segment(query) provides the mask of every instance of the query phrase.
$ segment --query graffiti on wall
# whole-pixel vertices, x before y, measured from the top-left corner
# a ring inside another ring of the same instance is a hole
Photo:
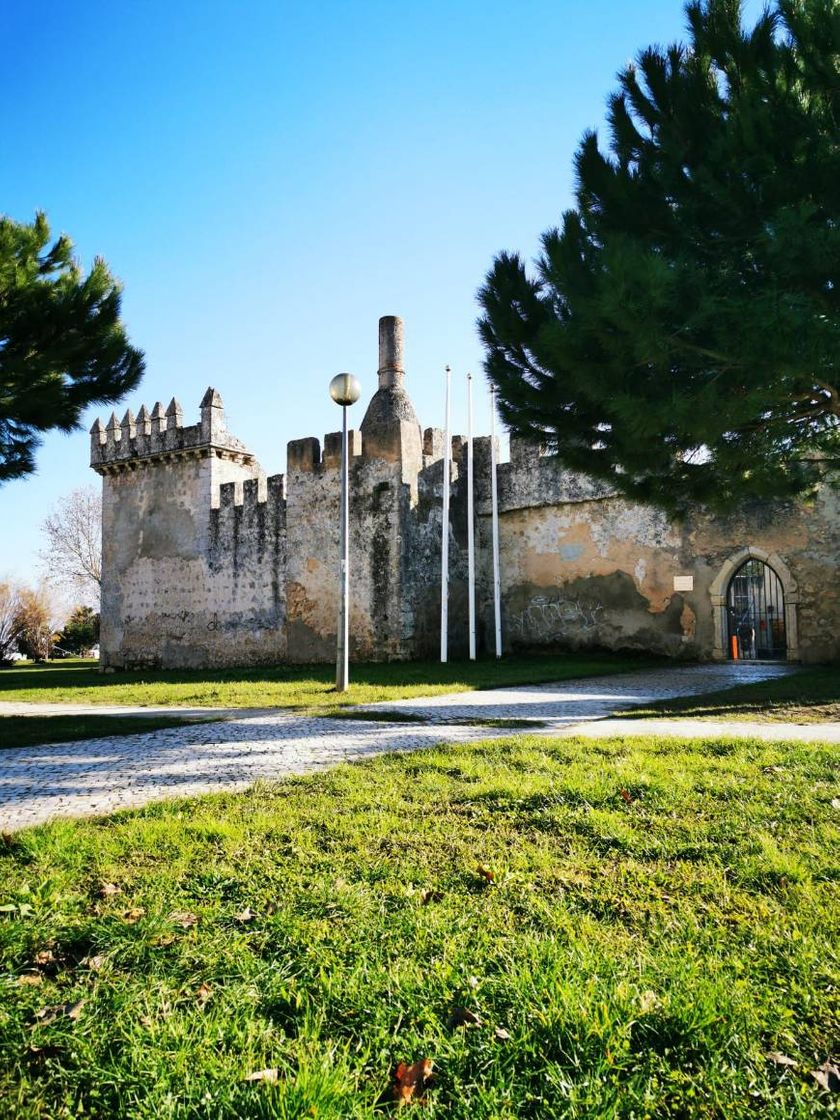
[[[550,641],[564,638],[573,627],[576,631],[595,629],[605,608],[601,602],[591,598],[541,594],[532,596],[525,608],[509,616],[507,622],[512,639],[522,638],[531,641]]]

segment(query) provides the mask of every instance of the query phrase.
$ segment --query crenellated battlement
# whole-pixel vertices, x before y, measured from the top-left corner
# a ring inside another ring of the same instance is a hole
[[[214,572],[228,570],[236,580],[245,569],[252,579],[259,576],[267,559],[277,557],[285,534],[286,522],[286,496],[285,475],[279,474],[268,478],[261,477],[221,483],[218,493],[218,505],[210,511],[210,565]]]
[[[307,437],[291,441],[287,444],[287,467],[289,475],[298,474],[316,474],[340,468],[341,454],[342,431],[324,434],[323,443],[316,437]],[[352,467],[354,460],[376,460],[384,458],[377,447],[372,447],[364,442],[362,431],[358,429],[349,429],[348,434],[348,458]]]
[[[568,470],[555,455],[548,453],[537,443],[511,436],[509,462],[498,464],[498,482],[499,508],[501,512],[564,503],[585,503],[609,497],[615,493],[606,484],[586,476]],[[489,438],[486,442],[486,452],[482,452],[482,467],[480,471],[476,462],[479,493],[479,513],[489,512]],[[476,446],[485,441],[475,440]]]
[[[91,429],[91,467],[101,475],[135,469],[140,465],[155,460],[173,461],[180,458],[204,458],[212,456],[245,465],[253,464],[254,456],[241,441],[227,431],[223,406],[219,392],[209,387],[200,404],[200,421],[196,424],[184,426],[182,406],[174,397],[165,410],[161,402],[156,402],[150,413],[144,404],[135,416],[129,408],[120,422],[114,412],[105,426],[97,417]]]
[[[218,509],[223,510],[235,508],[242,510],[242,516],[248,517],[254,515],[259,507],[268,503],[274,506],[283,504],[286,499],[286,477],[283,473],[271,476],[231,481],[219,484],[219,493]]]

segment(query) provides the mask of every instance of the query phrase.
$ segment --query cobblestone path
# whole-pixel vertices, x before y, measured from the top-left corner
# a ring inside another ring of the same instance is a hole
[[[789,671],[786,666],[764,665],[710,665],[669,668],[547,685],[457,694],[371,706],[388,710],[389,722],[305,717],[286,712],[239,716],[231,709],[227,721],[202,723],[113,738],[0,751],[0,829],[7,831],[61,816],[100,814],[164,798],[246,787],[258,780],[272,780],[386,752],[415,750],[445,742],[463,743],[506,734],[521,734],[523,729],[491,728],[459,721],[499,719],[533,720],[543,734],[569,733],[579,724],[603,719],[615,711],[655,700],[703,693],[745,682],[766,679]],[[390,722],[396,710],[429,722]],[[752,734],[735,722],[729,726],[735,734]],[[815,728],[808,738],[821,738]]]

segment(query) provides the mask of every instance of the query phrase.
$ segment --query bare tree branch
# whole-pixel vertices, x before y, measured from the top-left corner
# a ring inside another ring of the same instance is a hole
[[[9,582],[0,582],[0,661],[7,660],[11,654],[17,652],[17,644],[22,630],[21,605],[20,589]]]
[[[100,596],[101,574],[101,493],[97,487],[87,486],[72,490],[60,500],[41,526],[48,547],[40,554],[47,580],[69,587],[80,594],[98,610]]]

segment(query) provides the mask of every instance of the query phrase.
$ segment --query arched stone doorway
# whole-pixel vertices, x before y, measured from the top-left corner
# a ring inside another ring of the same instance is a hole
[[[748,546],[728,557],[710,588],[714,619],[715,639],[713,657],[720,660],[735,658],[749,660],[779,659],[799,660],[797,613],[799,597],[796,582],[780,557],[755,546]]]

